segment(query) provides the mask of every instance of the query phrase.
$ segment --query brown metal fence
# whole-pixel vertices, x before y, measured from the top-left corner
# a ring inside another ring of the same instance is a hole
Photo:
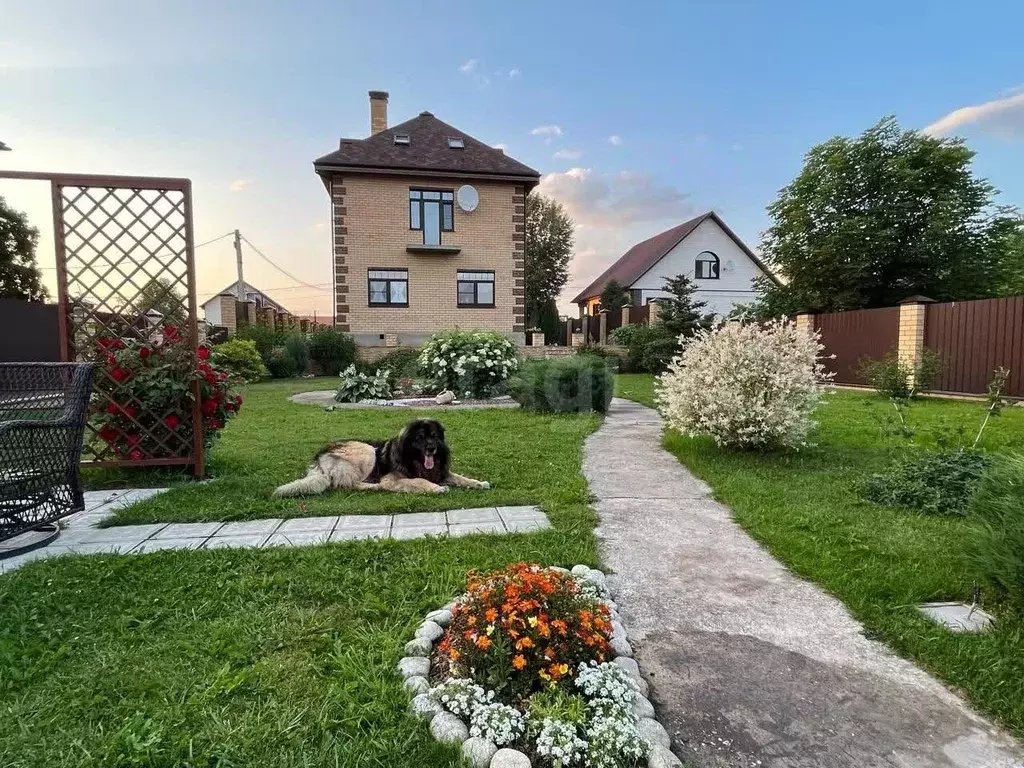
[[[1024,296],[972,301],[930,304],[926,309],[925,346],[938,354],[942,367],[936,390],[954,393],[984,393],[995,369],[1002,366],[1010,369],[1007,396],[1024,397]]]
[[[826,364],[830,371],[835,372],[835,382],[845,384],[865,384],[859,370],[862,359],[877,359],[897,349],[899,333],[899,307],[887,307],[875,309],[857,310],[819,314],[815,316],[815,327],[820,331],[825,356],[835,355],[834,359],[828,360]]]

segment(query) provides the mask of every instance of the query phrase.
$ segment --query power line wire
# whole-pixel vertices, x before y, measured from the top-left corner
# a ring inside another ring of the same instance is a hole
[[[297,277],[281,267],[264,254],[242,234],[241,240],[245,242],[253,251],[281,273],[303,286],[320,290],[320,286],[306,282]]]
[[[233,235],[233,232],[227,232],[227,233],[199,244],[192,246],[196,249],[210,244],[231,236]]]

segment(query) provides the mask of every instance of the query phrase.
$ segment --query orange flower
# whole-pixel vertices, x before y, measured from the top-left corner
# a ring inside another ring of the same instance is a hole
[[[527,663],[525,657],[520,654],[513,657],[512,663],[515,669],[521,670],[525,667]]]
[[[485,613],[485,617],[488,622],[493,623],[497,619],[498,613],[494,607],[489,607]]]
[[[486,635],[481,635],[476,641],[476,646],[482,650],[487,650],[490,646],[492,644],[490,638]]]
[[[518,650],[526,648],[534,647],[534,642],[530,637],[526,636],[518,640],[515,645]]]
[[[567,625],[565,621],[561,619],[554,619],[551,623],[554,628],[564,637],[567,633]]]
[[[461,657],[461,653],[455,648],[451,648],[449,652],[449,656],[452,661],[457,661]]]

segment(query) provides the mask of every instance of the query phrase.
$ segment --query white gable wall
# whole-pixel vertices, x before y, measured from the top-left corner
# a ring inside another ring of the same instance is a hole
[[[753,280],[764,273],[721,227],[712,219],[707,219],[663,257],[658,263],[628,287],[643,290],[641,302],[645,304],[651,299],[669,296],[662,288],[666,278],[684,274],[691,278],[698,289],[695,295],[698,299],[707,303],[706,311],[725,316],[736,303],[747,303],[754,300]],[[720,279],[695,279],[695,259],[703,251],[711,251],[720,258]]]
[[[221,325],[221,315],[220,296],[216,295],[201,306],[205,314],[205,318],[207,322],[213,325]]]

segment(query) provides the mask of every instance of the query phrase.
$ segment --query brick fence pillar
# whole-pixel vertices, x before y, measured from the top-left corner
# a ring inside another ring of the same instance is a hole
[[[660,306],[658,301],[653,301],[649,302],[649,309],[648,324],[651,326],[655,325],[657,321]]]
[[[544,331],[540,328],[529,329],[530,335],[530,346],[537,347],[541,347],[545,346],[545,336]]]
[[[795,317],[795,325],[798,330],[804,330],[808,332],[813,332],[815,329],[815,313],[809,312],[800,312]]]
[[[935,301],[923,296],[913,296],[899,303],[899,323],[897,352],[900,363],[911,369],[915,369],[922,359],[924,347],[927,305]]]
[[[621,308],[621,325],[624,326],[631,324],[630,317],[630,305],[626,305]]]
[[[599,313],[599,330],[598,341],[599,345],[603,346],[607,344],[607,331],[609,310],[603,308]]]

